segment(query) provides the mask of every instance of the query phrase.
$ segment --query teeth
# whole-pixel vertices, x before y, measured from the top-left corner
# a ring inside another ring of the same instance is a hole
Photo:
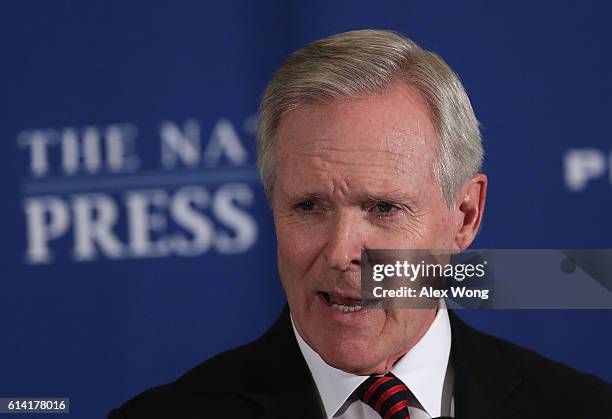
[[[363,306],[364,305],[347,305],[335,303],[333,299],[330,294],[324,293],[322,293],[323,296],[328,304],[332,307],[339,311],[346,313],[350,312],[354,312],[362,310]]]
[[[347,312],[351,312],[360,311],[362,308],[362,306],[358,305],[354,306],[350,306],[338,304],[331,304],[332,307],[340,311]]]

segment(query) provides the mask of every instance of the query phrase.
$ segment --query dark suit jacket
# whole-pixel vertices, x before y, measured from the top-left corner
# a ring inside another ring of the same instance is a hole
[[[269,419],[322,418],[322,405],[306,363],[302,356],[292,330],[288,309],[286,307],[278,321],[257,341],[216,356],[194,368],[175,382],[148,390],[110,413],[109,419],[145,419],[168,418],[172,419],[203,418],[264,418]],[[454,395],[456,419],[554,418],[559,419],[612,419],[612,386],[592,376],[579,372],[512,344],[479,332],[466,325],[449,310],[452,332],[451,358],[455,369]]]

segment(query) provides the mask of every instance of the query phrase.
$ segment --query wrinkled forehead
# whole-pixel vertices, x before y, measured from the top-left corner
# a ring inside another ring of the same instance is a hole
[[[277,184],[284,194],[314,194],[335,195],[345,197],[400,193],[413,196],[415,200],[424,199],[437,184],[434,179],[433,166],[436,150],[436,135],[425,105],[417,98],[398,92],[355,100],[346,99],[296,109],[284,115],[279,126],[275,155],[277,167]]]
[[[299,107],[282,115],[277,131],[277,139],[282,139],[287,134],[295,134],[294,130],[306,130],[311,133],[348,132],[362,132],[371,134],[373,130],[390,134],[403,132],[414,138],[435,139],[435,131],[427,102],[416,90],[401,83],[396,83],[392,86],[381,92],[358,97],[342,97],[327,101]]]
[[[298,108],[284,114],[278,127],[275,154],[277,164],[290,163],[295,164],[294,158],[299,155],[302,159],[310,157],[317,158],[326,157],[331,161],[359,164],[366,164],[375,160],[383,161],[399,170],[416,170],[429,167],[430,171],[437,148],[437,137],[426,104],[416,92],[408,88],[399,88],[357,99],[344,98],[325,103],[321,103]]]

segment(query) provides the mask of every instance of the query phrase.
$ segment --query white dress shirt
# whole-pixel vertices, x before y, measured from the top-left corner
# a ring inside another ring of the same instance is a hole
[[[435,318],[428,330],[418,343],[393,366],[391,372],[405,384],[416,400],[410,400],[409,412],[411,419],[426,419],[438,417],[443,414],[452,416],[454,408],[452,397],[452,368],[449,364],[451,344],[451,331],[449,319],[444,301],[442,300]],[[369,377],[351,374],[328,365],[304,340],[297,331],[291,318],[295,336],[319,392],[327,419],[380,419],[379,414],[368,405],[351,396],[357,387]]]

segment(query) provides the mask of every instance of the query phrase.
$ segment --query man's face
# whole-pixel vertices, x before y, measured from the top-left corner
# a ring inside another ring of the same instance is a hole
[[[283,115],[279,126],[276,153],[276,180],[273,198],[273,209],[278,245],[278,268],[295,324],[301,336],[330,365],[359,375],[387,371],[396,360],[414,345],[427,330],[435,314],[435,309],[394,309],[366,308],[345,312],[340,305],[360,306],[361,249],[454,249],[454,237],[461,223],[455,211],[448,210],[432,171],[437,143],[435,131],[423,99],[411,89],[398,85],[382,93],[359,99],[343,99],[296,109]]]

